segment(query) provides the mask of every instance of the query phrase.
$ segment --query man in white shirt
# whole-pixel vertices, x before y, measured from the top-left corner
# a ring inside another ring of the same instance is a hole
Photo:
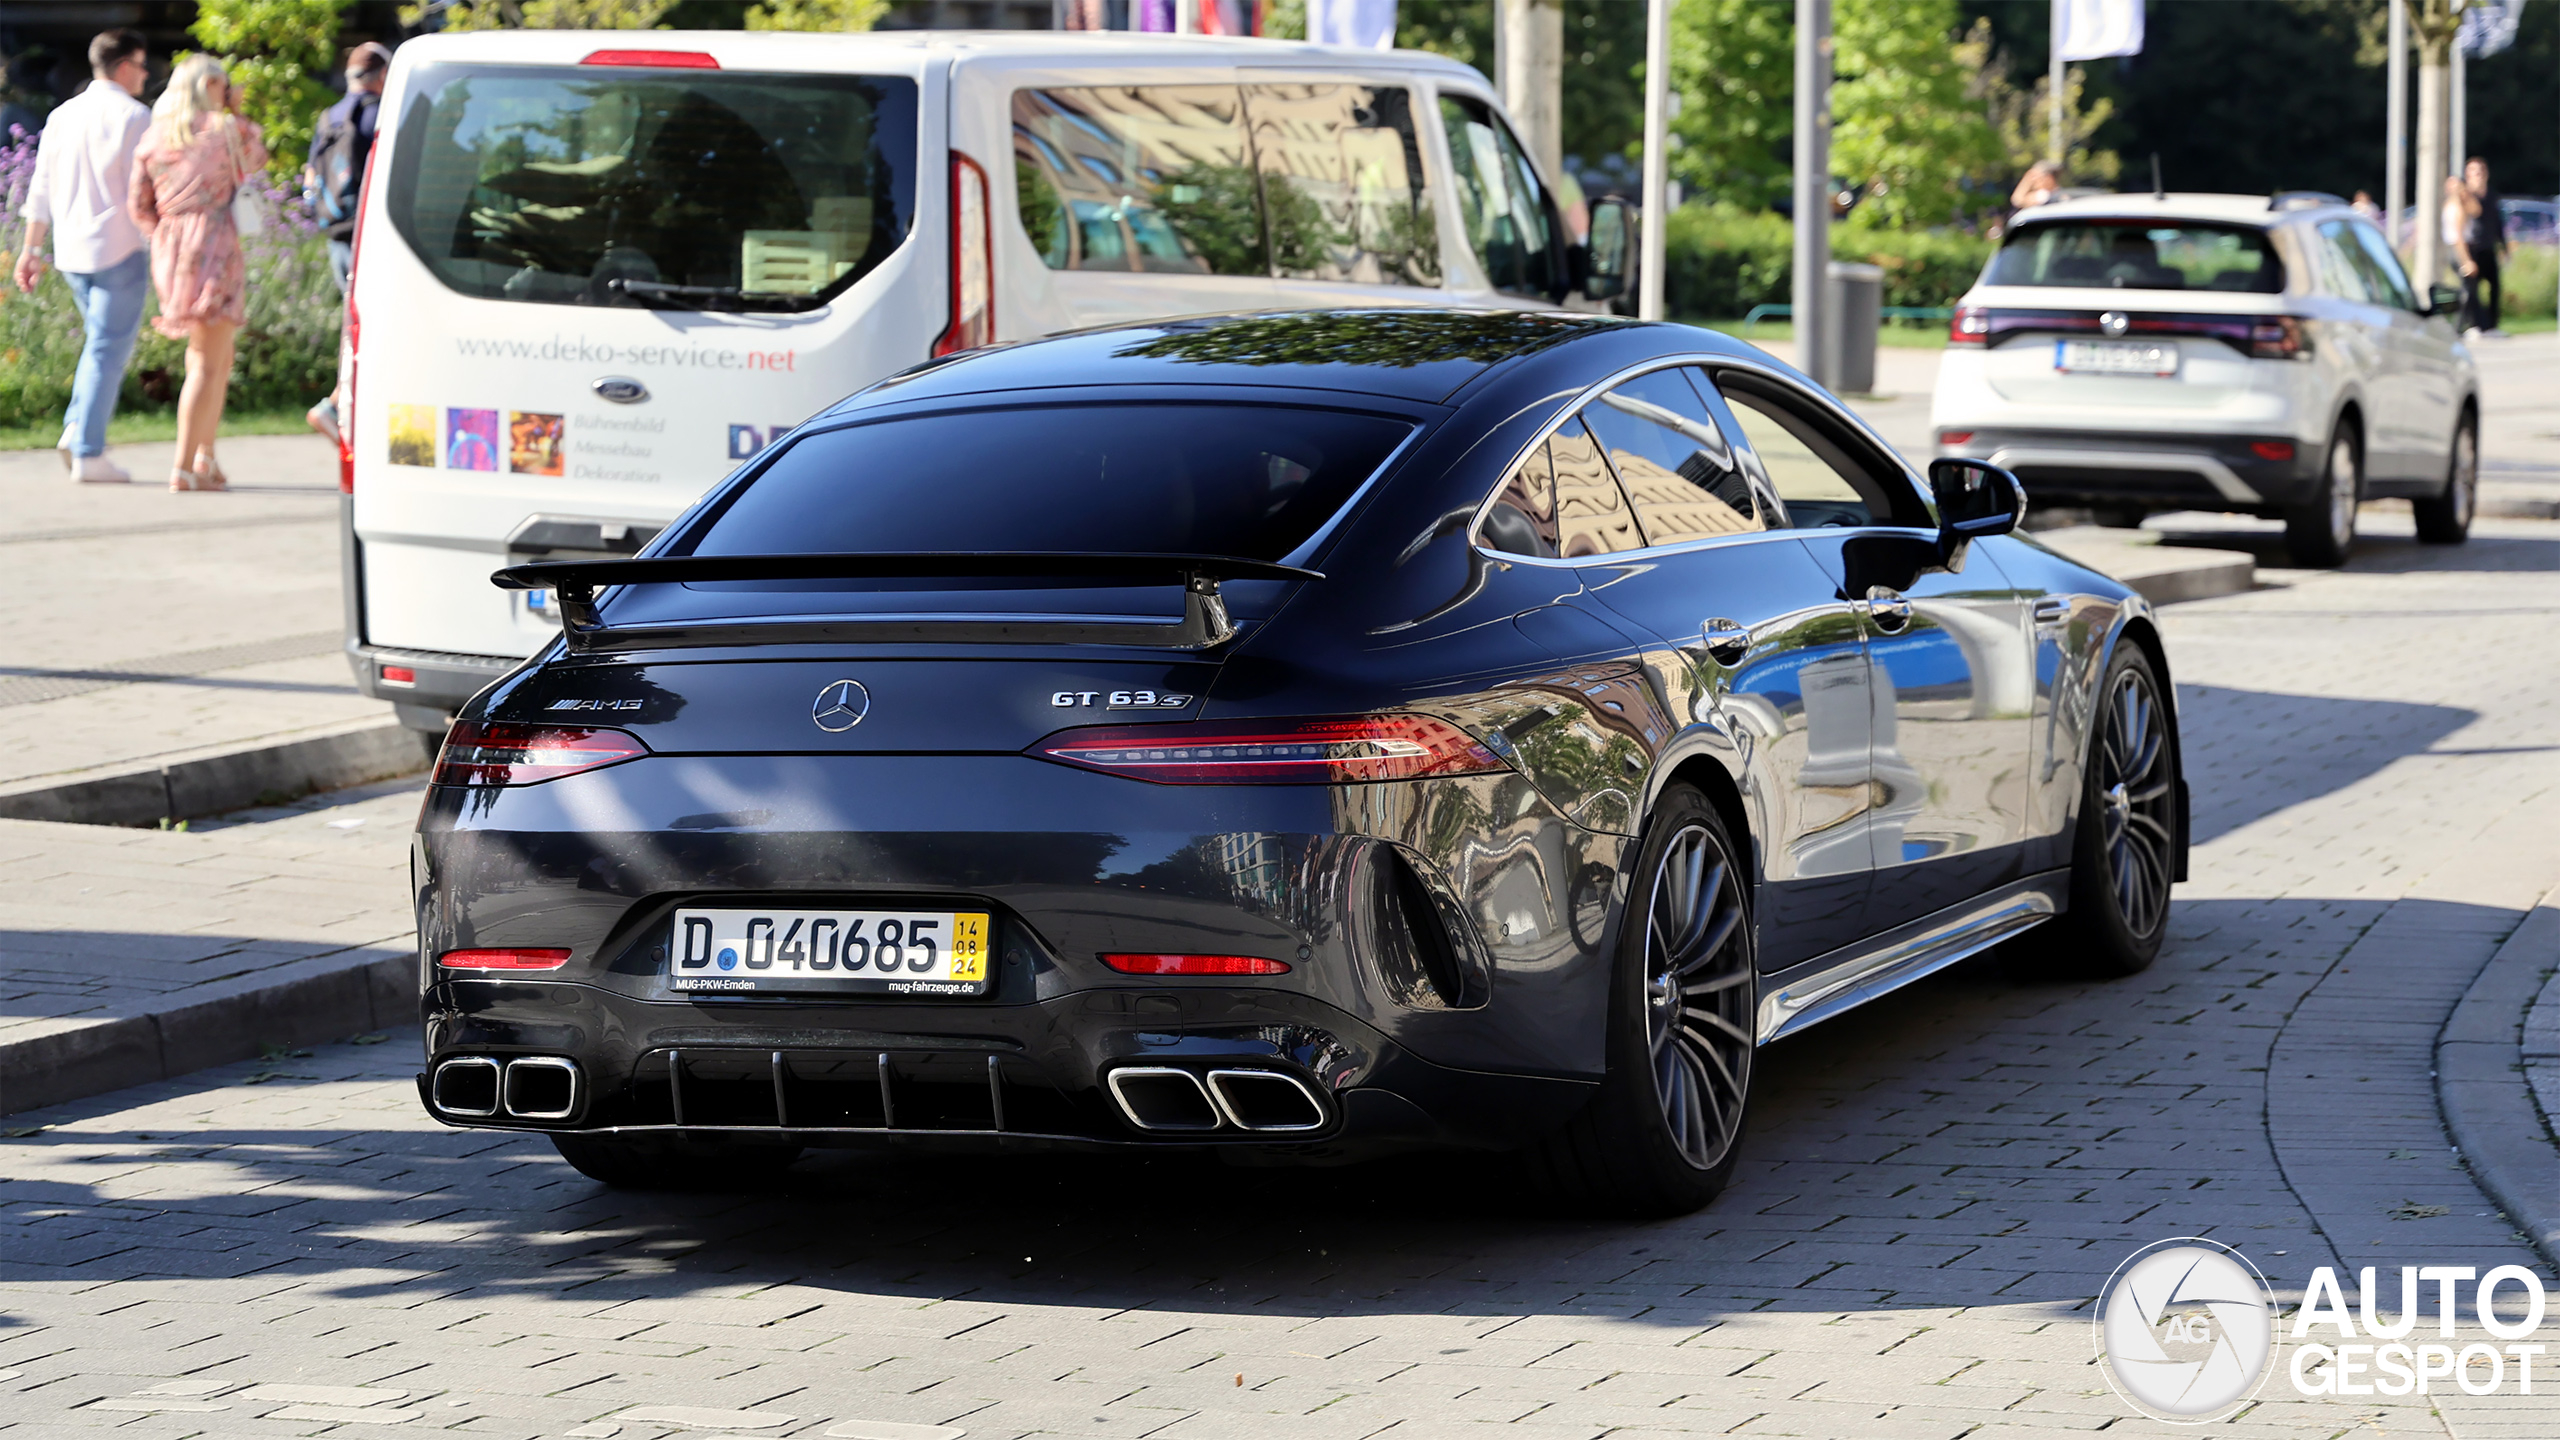
[[[85,340],[58,449],[77,480],[95,483],[125,482],[130,474],[104,457],[106,435],[150,287],[148,250],[126,206],[134,155],[150,124],[151,111],[136,98],[148,79],[146,41],[134,30],[117,29],[96,36],[89,47],[94,80],[82,93],[53,110],[44,129],[23,215],[29,223],[13,276],[21,291],[32,292],[41,278],[45,242],[52,239],[54,263],[71,287],[84,320]]]

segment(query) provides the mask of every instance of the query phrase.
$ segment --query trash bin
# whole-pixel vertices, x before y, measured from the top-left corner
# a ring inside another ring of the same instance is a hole
[[[1833,390],[1844,393],[1872,394],[1875,384],[1883,270],[1874,264],[1834,261],[1828,264],[1824,348],[1834,374],[1824,378]]]

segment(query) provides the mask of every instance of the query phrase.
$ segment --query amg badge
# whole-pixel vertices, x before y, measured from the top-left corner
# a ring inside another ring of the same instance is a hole
[[[1098,706],[1112,710],[1176,709],[1188,706],[1194,699],[1192,695],[1140,689],[1106,692],[1084,691],[1054,691],[1049,701],[1054,708],[1091,708]]]

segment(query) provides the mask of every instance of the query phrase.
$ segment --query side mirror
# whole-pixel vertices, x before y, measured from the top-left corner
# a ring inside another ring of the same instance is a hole
[[[1597,301],[1611,300],[1625,293],[1633,264],[1636,211],[1627,201],[1616,197],[1605,197],[1589,203],[1590,230],[1582,286],[1585,297]]]
[[[1932,460],[1927,472],[1937,509],[1941,553],[1951,557],[1971,539],[2008,534],[2017,529],[2027,511],[2027,498],[2022,485],[2011,472],[1982,460],[1948,457]]]
[[[2458,313],[2462,302],[2461,291],[2455,286],[2438,284],[2429,287],[2427,315],[2442,315]]]

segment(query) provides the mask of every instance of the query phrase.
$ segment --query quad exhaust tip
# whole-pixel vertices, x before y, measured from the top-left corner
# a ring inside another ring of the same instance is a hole
[[[1203,1077],[1190,1070],[1172,1067],[1124,1067],[1111,1072],[1106,1083],[1114,1099],[1133,1126],[1151,1133],[1207,1133],[1230,1127],[1256,1133],[1292,1133],[1319,1130],[1327,1123],[1327,1112],[1311,1088],[1296,1076],[1280,1071],[1249,1069],[1215,1069]]]
[[[444,1061],[435,1067],[430,1081],[430,1098],[437,1112],[460,1118],[490,1118],[502,1113],[516,1120],[566,1120],[576,1115],[583,1098],[581,1073],[573,1060],[554,1056],[525,1056],[502,1061],[486,1056],[468,1056]]]

